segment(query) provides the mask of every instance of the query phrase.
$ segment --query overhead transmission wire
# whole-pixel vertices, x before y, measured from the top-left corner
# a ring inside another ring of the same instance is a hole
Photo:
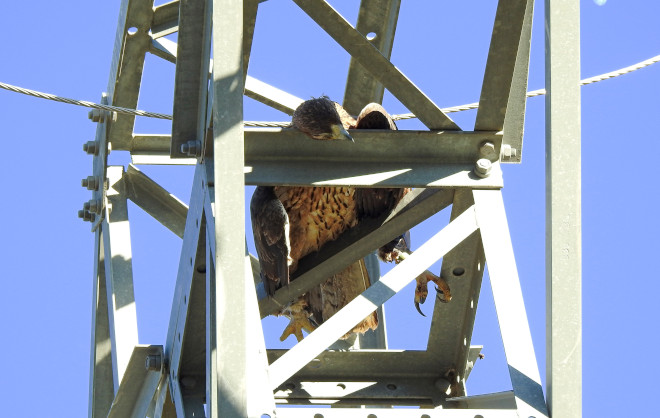
[[[150,117],[159,119],[172,120],[172,116],[170,115],[120,107],[67,98],[47,93],[40,92],[0,82],[0,88],[14,92],[34,97],[75,105],[136,116]],[[633,65],[614,71],[581,80],[580,86],[591,84],[626,74],[651,65],[660,61],[660,55],[651,58]],[[290,125],[290,122],[264,122],[246,121],[244,126],[263,127],[285,127]],[[440,109],[445,113],[451,113],[475,109],[479,107],[479,102]],[[393,120],[413,119],[417,117],[412,113],[392,115]],[[545,89],[539,89],[527,92],[526,97],[534,97],[547,94]]]
[[[660,61],[660,55],[659,55],[633,65],[617,70],[596,76],[584,79],[580,81],[580,86],[591,84],[626,74],[651,65]],[[479,108],[479,102],[441,109],[445,113],[452,113]],[[534,97],[547,94],[546,89],[539,89],[527,92],[526,97]],[[415,114],[409,113],[391,116],[395,120],[399,120],[416,118]]]
[[[0,82],[0,87],[7,90],[18,93],[39,98],[60,102],[76,105],[91,108],[110,111],[125,114],[163,119],[172,119],[171,115],[162,114],[139,110],[101,104],[62,97],[55,95],[27,89]]]

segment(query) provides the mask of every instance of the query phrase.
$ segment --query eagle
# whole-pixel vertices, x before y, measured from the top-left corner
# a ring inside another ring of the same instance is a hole
[[[309,254],[320,250],[326,243],[336,240],[342,233],[355,226],[364,218],[377,217],[390,212],[410,189],[402,188],[358,188],[343,186],[257,186],[251,200],[250,208],[254,239],[259,259],[262,280],[267,294],[272,296],[276,290],[289,284],[292,273],[297,269],[299,260]],[[303,329],[309,333],[370,286],[371,282],[363,261],[359,260],[324,281],[275,314],[289,316],[290,322],[282,334],[281,341],[293,334],[300,342]],[[314,140],[327,140],[354,141],[347,129],[397,129],[393,120],[381,105],[374,103],[367,105],[355,120],[337,103],[324,96],[303,102],[294,112],[291,125]],[[385,261],[400,261],[410,249],[402,235],[378,250],[379,258]],[[344,339],[354,333],[363,333],[378,326],[377,313],[373,312],[346,334]],[[437,282],[435,278],[421,275],[415,294],[415,304],[419,312],[419,302],[423,303],[426,296],[426,285],[429,280]]]

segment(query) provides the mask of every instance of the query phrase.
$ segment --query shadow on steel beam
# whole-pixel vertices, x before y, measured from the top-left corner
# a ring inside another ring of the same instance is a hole
[[[509,371],[515,396],[520,399],[545,416],[548,416],[546,402],[543,396],[543,391],[541,385],[515,368],[509,365]]]

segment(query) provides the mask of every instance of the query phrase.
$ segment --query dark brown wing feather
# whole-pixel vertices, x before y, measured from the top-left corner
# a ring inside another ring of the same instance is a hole
[[[356,129],[376,129],[397,130],[397,127],[394,121],[385,109],[380,104],[374,103],[370,103],[363,108],[358,117],[356,125]]]
[[[407,188],[361,188],[356,190],[356,203],[358,210],[358,218],[361,219],[365,217],[378,217],[393,210],[406,193],[411,190]],[[356,123],[356,129],[372,129],[397,130],[397,126],[386,110],[380,104],[374,103],[369,104],[361,111]],[[407,248],[405,239],[402,235],[379,249],[379,256],[386,261],[392,261],[384,254],[390,254],[394,249],[403,246]]]
[[[288,216],[282,204],[275,194],[273,187],[263,186],[258,186],[253,195],[250,206],[252,226],[255,244],[259,258],[261,270],[261,277],[268,295],[273,295],[277,289],[289,283],[289,269],[288,265],[290,249],[288,237],[289,229]]]
[[[358,215],[359,219],[366,217],[378,217],[387,212],[391,212],[408,190],[409,189],[399,188],[360,188],[356,190],[356,202],[358,209]]]
[[[400,188],[361,188],[356,191],[356,198],[359,218],[368,217],[378,217],[384,213],[392,210],[401,199],[408,191],[408,189]],[[391,117],[381,105],[376,103],[369,103],[359,114],[356,124],[356,129],[372,129],[397,130],[396,125]]]

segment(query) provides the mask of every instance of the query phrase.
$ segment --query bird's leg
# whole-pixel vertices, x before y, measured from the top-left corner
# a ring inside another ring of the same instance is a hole
[[[310,333],[316,329],[316,326],[312,324],[309,318],[309,313],[306,309],[306,303],[303,301],[298,301],[287,308],[288,311],[285,315],[289,317],[290,321],[280,337],[280,341],[284,341],[288,336],[293,334],[296,338],[299,343],[303,338],[302,329]]]
[[[421,310],[419,305],[425,302],[428,292],[428,282],[430,281],[436,284],[437,299],[441,302],[446,303],[451,300],[451,295],[449,286],[443,278],[435,275],[427,270],[416,278],[417,285],[415,290],[414,303],[417,310],[422,316],[426,316]]]
[[[446,281],[441,277],[435,275],[428,270],[427,270],[416,278],[417,285],[416,286],[414,298],[414,303],[417,310],[422,316],[426,316],[421,310],[419,305],[424,303],[428,294],[428,282],[430,281],[436,284],[437,299],[445,304],[451,300],[451,291]],[[405,259],[410,255],[406,252],[399,252],[398,256],[396,260],[397,263]]]

